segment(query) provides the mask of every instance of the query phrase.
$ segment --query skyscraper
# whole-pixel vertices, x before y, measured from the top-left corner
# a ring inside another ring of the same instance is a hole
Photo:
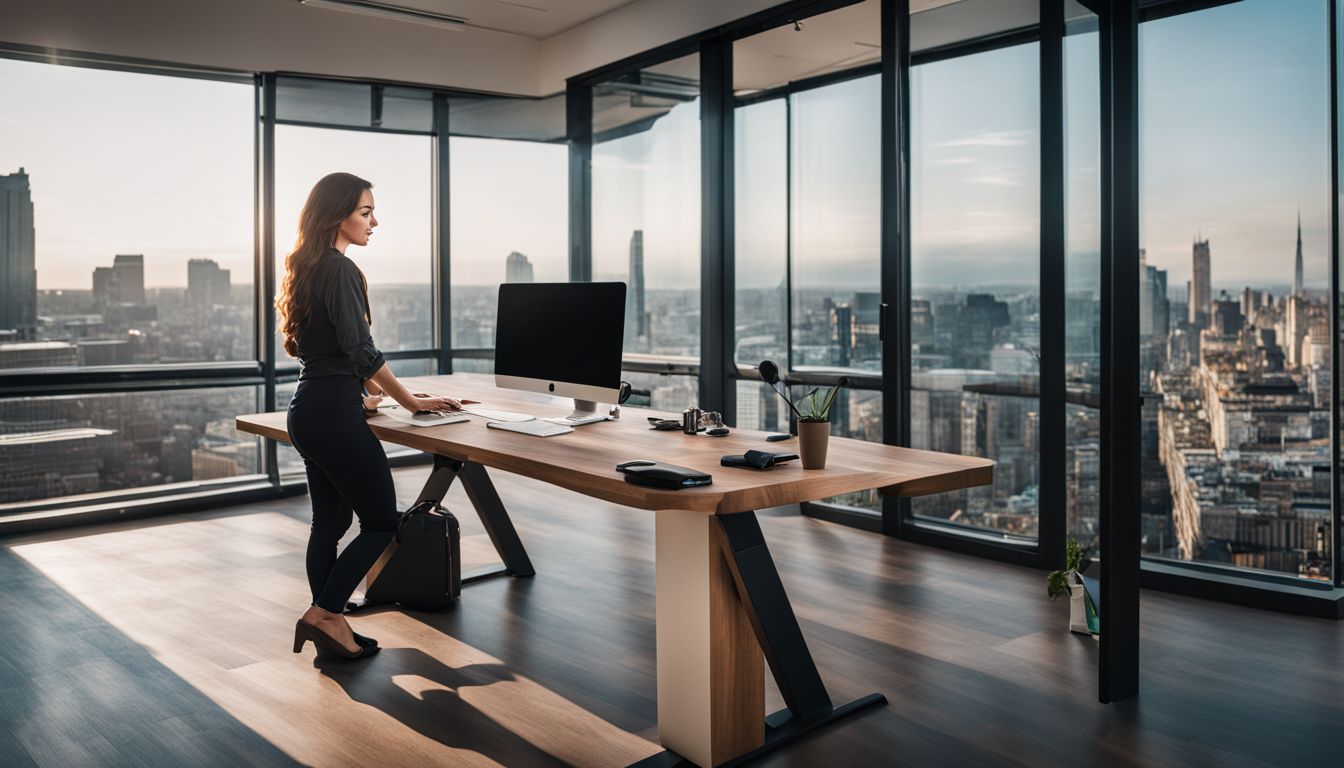
[[[1210,321],[1211,289],[1211,259],[1209,241],[1196,239],[1193,245],[1192,260],[1192,276],[1188,301],[1188,320],[1191,325],[1201,328],[1207,327]]]
[[[142,254],[117,254],[114,258],[113,269],[116,273],[121,297],[120,301],[124,303],[139,304],[145,304],[144,281],[144,258]]]
[[[34,214],[28,175],[21,166],[16,174],[0,175],[0,330],[14,330],[21,339],[34,335],[36,327],[36,287]]]
[[[534,273],[533,268],[527,256],[516,251],[510,253],[506,258],[506,283],[534,283]]]
[[[1139,275],[1140,281],[1139,300],[1140,304],[1139,311],[1139,328],[1141,337],[1149,337],[1153,335],[1152,324],[1151,287],[1149,280],[1149,268],[1146,263],[1146,249],[1140,248],[1139,253]]]
[[[637,339],[647,339],[649,335],[649,320],[645,310],[643,230],[635,230],[632,234],[629,253],[629,276],[627,286],[627,296],[625,330],[625,337],[627,342]]]
[[[1304,286],[1303,249],[1302,244],[1301,225],[1300,208],[1298,212],[1295,267],[1294,284],[1293,295],[1302,295]]]
[[[143,270],[143,255],[117,254],[114,259],[114,264],[110,267],[96,267],[93,273],[93,297],[96,305],[101,308],[116,304],[128,304],[143,305],[145,301]]]
[[[231,289],[230,270],[221,269],[215,261],[210,259],[189,259],[188,264],[188,284],[187,295],[189,301],[194,307],[208,309],[213,306],[228,304]]]
[[[1146,249],[1140,249],[1140,312],[1139,316],[1141,337],[1165,338],[1169,332],[1169,300],[1167,296],[1167,272],[1146,264]]]

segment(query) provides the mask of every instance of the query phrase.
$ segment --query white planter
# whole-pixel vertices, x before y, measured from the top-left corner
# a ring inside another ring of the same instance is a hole
[[[1073,632],[1087,635],[1091,635],[1087,622],[1085,598],[1085,591],[1083,585],[1079,583],[1071,583],[1070,588],[1070,620],[1069,629]]]

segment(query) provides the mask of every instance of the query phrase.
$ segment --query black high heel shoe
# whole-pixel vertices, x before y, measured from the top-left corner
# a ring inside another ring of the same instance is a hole
[[[376,639],[364,636],[352,630],[353,637],[357,644],[366,647],[378,647],[378,642]]]
[[[369,646],[361,645],[359,652],[353,653],[346,649],[342,644],[320,629],[300,619],[296,622],[293,652],[300,653],[306,641],[311,640],[319,652],[326,651],[347,659],[358,659],[376,654],[380,649],[377,645]]]

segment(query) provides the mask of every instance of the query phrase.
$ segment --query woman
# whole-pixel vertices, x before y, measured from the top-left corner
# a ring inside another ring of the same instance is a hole
[[[384,393],[410,412],[455,410],[460,404],[454,399],[410,393],[392,374],[371,337],[367,284],[362,271],[344,254],[350,245],[366,246],[377,223],[370,183],[349,173],[333,173],[321,179],[310,192],[301,214],[297,242],[285,262],[286,274],[276,303],[287,352],[301,361],[300,381],[288,408],[288,430],[292,443],[304,460],[313,512],[305,565],[314,602],[296,623],[294,649],[298,653],[305,642],[352,659],[377,653],[377,641],[355,634],[342,613],[355,587],[392,540],[398,520],[392,475],[381,444],[365,423],[364,409],[374,409]],[[337,557],[337,544],[351,525],[352,511],[359,521],[360,532]]]

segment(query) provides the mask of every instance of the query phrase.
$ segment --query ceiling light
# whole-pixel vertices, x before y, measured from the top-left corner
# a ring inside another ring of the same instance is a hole
[[[302,5],[337,10],[369,16],[428,25],[459,31],[467,24],[467,19],[449,15],[366,0],[298,0]]]

